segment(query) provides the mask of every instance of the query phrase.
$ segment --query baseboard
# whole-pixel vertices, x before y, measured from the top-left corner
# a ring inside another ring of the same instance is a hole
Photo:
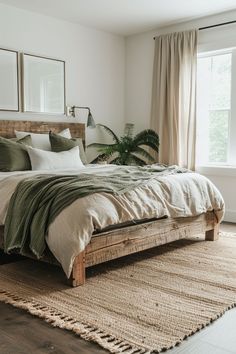
[[[229,222],[236,223],[236,210],[232,210],[226,209],[223,221]]]

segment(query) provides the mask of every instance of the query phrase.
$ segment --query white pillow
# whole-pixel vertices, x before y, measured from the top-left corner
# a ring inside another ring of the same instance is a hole
[[[26,136],[27,135],[31,135],[33,147],[36,148],[47,151],[51,151],[51,146],[49,138],[49,133],[43,134],[33,133],[29,132],[19,131],[15,130],[16,137],[19,139],[20,139]],[[71,139],[71,134],[69,128],[68,128],[57,134],[59,135],[69,139]]]
[[[57,169],[58,170],[75,169],[80,168],[84,166],[80,158],[79,151],[79,147],[77,146],[68,151],[58,152],[59,153],[49,151],[41,150],[36,148],[28,147],[27,145],[27,150],[30,158],[32,170],[53,170]]]

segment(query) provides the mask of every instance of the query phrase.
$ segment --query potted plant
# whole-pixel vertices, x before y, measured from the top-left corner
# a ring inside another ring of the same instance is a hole
[[[138,165],[142,166],[155,161],[153,155],[143,147],[146,147],[157,153],[158,153],[159,149],[159,136],[154,130],[150,129],[146,129],[135,135],[133,133],[134,124],[126,124],[125,131],[123,136],[119,137],[108,127],[102,124],[96,124],[99,126],[112,137],[113,143],[109,144],[103,143],[93,143],[87,146],[89,147],[98,148],[99,154],[96,159],[91,162],[96,163],[100,161],[107,161],[114,164],[121,165]]]

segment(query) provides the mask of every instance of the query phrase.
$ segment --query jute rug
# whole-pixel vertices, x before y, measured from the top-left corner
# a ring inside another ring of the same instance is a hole
[[[196,240],[183,240],[138,254],[95,267],[89,275],[85,286],[72,289],[65,285],[64,276],[58,268],[40,263],[27,260],[0,266],[0,300],[20,308],[28,310],[31,314],[41,317],[53,325],[73,331],[86,340],[94,341],[112,353],[135,354],[156,353],[174,346],[222,315],[227,310],[236,305],[236,236],[225,235],[215,242],[207,242],[200,239]]]

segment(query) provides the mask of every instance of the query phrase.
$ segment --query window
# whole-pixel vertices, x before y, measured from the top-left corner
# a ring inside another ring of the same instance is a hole
[[[196,155],[197,165],[236,165],[236,107],[233,98],[234,85],[236,85],[236,50],[223,51],[205,54],[198,57],[197,80],[197,157]]]

